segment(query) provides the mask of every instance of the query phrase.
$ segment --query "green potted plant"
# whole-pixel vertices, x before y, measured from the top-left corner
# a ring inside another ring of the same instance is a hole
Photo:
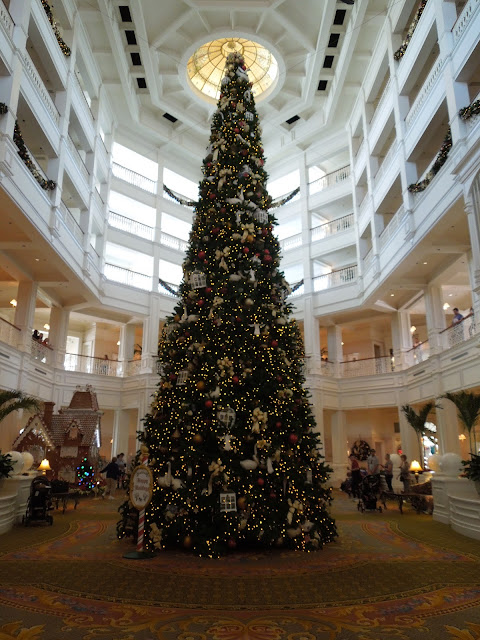
[[[477,452],[477,445],[476,432],[475,428],[480,417],[480,394],[476,394],[472,392],[462,391],[453,393],[446,393],[441,397],[447,399],[454,403],[457,408],[457,415],[460,422],[469,435],[469,441],[470,451],[472,454]]]
[[[0,390],[0,423],[8,415],[12,412],[17,410],[24,409],[28,411],[37,411],[39,408],[39,403],[37,399],[26,395],[20,391],[14,390]]]
[[[422,439],[426,434],[432,441],[436,441],[436,434],[425,425],[428,416],[436,406],[434,402],[428,402],[419,409],[418,414],[412,406],[408,405],[403,405],[401,409],[408,423],[415,431],[417,435],[419,447],[419,451],[421,460],[419,461],[422,468],[424,467]]]
[[[463,476],[474,482],[477,491],[480,496],[480,455],[470,453],[471,459],[462,461],[464,468]]]
[[[2,454],[0,450],[0,479],[7,478],[13,470],[12,457],[8,454]]]

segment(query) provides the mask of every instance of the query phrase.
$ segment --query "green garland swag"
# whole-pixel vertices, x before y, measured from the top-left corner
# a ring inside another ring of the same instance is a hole
[[[7,113],[8,111],[8,107],[5,103],[1,103],[0,101],[0,115],[3,115]]]
[[[64,41],[60,34],[57,23],[54,18],[51,8],[47,1],[48,0],[41,0],[42,4],[56,37],[58,43],[64,55],[68,57],[71,55],[71,50]]]
[[[428,0],[422,0],[413,20],[408,30],[407,34],[400,47],[394,54],[394,59],[398,61],[404,56],[411,39],[420,19]]]
[[[424,179],[416,183],[414,183],[408,186],[408,191],[412,193],[417,193],[425,190],[433,178],[439,171],[446,161],[452,145],[452,140],[451,129],[449,127],[439,152],[431,168],[426,175]]]
[[[49,191],[56,189],[56,183],[51,180],[45,179],[35,165],[26,146],[17,121],[16,120],[14,129],[13,140],[18,149],[18,153],[25,164],[36,180],[44,190]]]
[[[468,106],[459,110],[459,115],[462,120],[467,120],[473,116],[480,114],[480,100],[476,100]]]

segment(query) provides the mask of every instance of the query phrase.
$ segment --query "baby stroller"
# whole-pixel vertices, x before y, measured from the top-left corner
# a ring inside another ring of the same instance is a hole
[[[53,524],[53,516],[47,512],[53,510],[53,506],[51,496],[51,485],[45,476],[40,476],[33,479],[30,489],[30,494],[28,500],[26,513],[22,520],[23,524],[27,526],[32,522],[45,522],[51,525]]]
[[[360,498],[357,507],[362,513],[366,510],[371,511],[377,511],[382,512],[382,507],[377,505],[377,499],[380,489],[381,479],[379,475],[367,475],[362,481],[359,488],[359,496]]]

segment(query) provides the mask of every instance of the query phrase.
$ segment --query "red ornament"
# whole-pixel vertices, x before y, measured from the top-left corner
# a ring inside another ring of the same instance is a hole
[[[260,486],[264,486],[265,482],[263,478],[261,477],[260,476],[257,480],[257,484]]]
[[[212,200],[216,198],[216,194],[214,193],[210,193],[209,196],[210,199]]]
[[[245,246],[244,248],[243,246],[243,253],[248,254],[250,250],[249,247]]]
[[[235,133],[240,133],[240,129],[237,127],[235,127],[234,130]]]
[[[208,260],[205,258],[203,261],[203,262],[205,265],[208,264]]]
[[[264,237],[268,235],[269,231],[267,228],[263,228],[261,232]]]
[[[293,433],[289,435],[289,442],[294,445],[297,444],[298,440],[298,436],[294,433]]]
[[[275,424],[275,425],[277,428],[281,428],[282,427],[282,423],[281,421],[277,421]]]
[[[236,539],[230,538],[227,543],[228,547],[231,549],[235,549],[237,545]]]
[[[217,235],[219,232],[219,228],[215,227],[211,230],[212,234]]]
[[[203,299],[199,299],[197,302],[197,305],[201,307],[202,306],[204,305],[204,301]]]
[[[209,399],[205,401],[205,406],[207,409],[211,409],[213,406],[213,401]]]
[[[278,341],[276,340],[272,340],[270,344],[273,348],[279,347],[278,346]]]
[[[231,104],[232,108],[236,108],[236,102],[231,102]]]
[[[239,382],[239,377],[235,375],[232,377],[232,381],[234,384],[238,384]]]
[[[205,290],[206,293],[209,294],[212,292],[212,288],[210,287],[206,287]]]
[[[198,258],[202,259],[205,258],[206,254],[205,251],[201,250],[197,253]]]
[[[268,254],[265,254],[263,260],[264,258],[264,262],[268,263],[272,262],[272,256]]]
[[[264,253],[268,255],[269,253],[270,255],[270,252],[268,248],[265,248],[264,251]]]

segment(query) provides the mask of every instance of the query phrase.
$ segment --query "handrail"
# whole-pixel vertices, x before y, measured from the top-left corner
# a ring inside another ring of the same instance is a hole
[[[115,228],[141,237],[153,241],[155,232],[155,228],[144,224],[113,211],[109,209],[107,221],[109,225]]]
[[[112,162],[112,172],[115,177],[127,182],[132,185],[150,193],[155,194],[157,193],[157,182],[146,177],[126,167],[115,162]]]
[[[348,267],[315,277],[313,280],[314,290],[316,292],[334,287],[352,283],[356,280],[357,274],[357,265],[353,265]]]
[[[457,327],[463,323],[468,319],[473,317],[475,313],[469,313],[469,314],[463,317],[462,320],[458,321],[457,323],[453,323],[438,333],[442,334],[454,328]]]
[[[308,183],[309,191],[310,195],[317,192],[346,180],[350,175],[351,168],[350,165],[345,165],[347,166],[342,167],[315,180]],[[315,190],[313,190],[314,184],[316,188]]]
[[[311,229],[311,241],[315,241],[350,229],[354,223],[354,214],[351,213],[318,226]]]
[[[108,279],[123,284],[150,291],[152,290],[152,276],[134,271],[108,263],[105,263],[104,275]]]
[[[9,325],[10,327],[19,331],[21,331],[21,329],[17,326],[12,323],[11,323],[7,320],[1,317],[0,316],[0,321]]]

